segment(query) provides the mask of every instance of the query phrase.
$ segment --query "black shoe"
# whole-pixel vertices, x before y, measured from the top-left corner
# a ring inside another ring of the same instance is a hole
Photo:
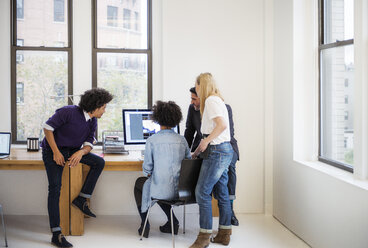
[[[84,197],[82,200],[82,197],[78,197],[74,199],[72,203],[75,207],[79,208],[84,214],[88,216],[93,217],[95,218],[96,216],[97,215],[93,214],[89,208],[87,200]]]
[[[239,226],[239,222],[235,215],[233,214],[231,218],[231,224],[234,226]]]
[[[53,235],[51,242],[54,246],[58,247],[65,248],[73,247],[73,245],[66,240],[63,234],[59,233],[61,234],[55,235]]]
[[[172,231],[171,226],[171,221],[170,223],[169,221],[165,223],[165,225],[159,227],[160,231],[163,233],[170,233],[171,235]],[[178,233],[179,225],[178,223],[174,223],[174,234],[177,235]]]
[[[143,237],[147,238],[149,237],[150,227],[150,226],[148,222],[144,231]],[[144,226],[144,223],[143,223],[138,230],[138,234],[141,236],[142,235],[142,231]]]

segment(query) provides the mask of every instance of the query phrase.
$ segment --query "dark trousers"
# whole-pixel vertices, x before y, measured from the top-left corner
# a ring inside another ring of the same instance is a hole
[[[59,204],[61,185],[62,179],[62,175],[64,167],[57,164],[53,159],[53,154],[52,150],[43,149],[42,154],[43,159],[45,166],[49,184],[48,189],[48,208],[50,227],[52,231],[61,231],[60,224],[60,217]],[[89,166],[90,166],[90,170],[87,176],[83,186],[81,192],[85,197],[91,196],[96,184],[99,177],[104,167],[105,163],[104,159],[92,153],[87,153],[89,154],[83,156],[80,162]],[[79,150],[79,148],[61,148],[60,151],[64,157],[64,160],[67,161],[70,156]]]
[[[144,223],[147,212],[143,213],[141,212],[142,198],[142,193],[144,184],[148,178],[146,177],[138,177],[135,183],[134,192],[135,199],[139,213],[140,214],[142,223]],[[171,220],[170,213],[171,206],[166,204],[158,203],[159,205],[166,215],[169,221]],[[178,223],[178,221],[173,212],[173,215],[174,223]]]
[[[235,193],[237,177],[236,176],[236,163],[238,159],[238,156],[236,152],[233,152],[233,155],[232,160],[229,166],[228,175],[228,184],[227,184],[229,192],[229,199],[231,200],[235,200],[236,198]]]

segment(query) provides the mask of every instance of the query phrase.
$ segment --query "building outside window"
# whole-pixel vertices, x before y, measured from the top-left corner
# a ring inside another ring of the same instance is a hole
[[[352,172],[354,163],[354,149],[352,141],[354,137],[354,111],[353,107],[354,101],[353,95],[354,87],[354,0],[320,0],[320,40],[319,47],[320,69],[320,94],[319,98],[320,106],[320,131],[319,160]]]

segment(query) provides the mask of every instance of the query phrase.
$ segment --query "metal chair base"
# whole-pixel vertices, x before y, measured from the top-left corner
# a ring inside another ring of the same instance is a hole
[[[175,237],[174,230],[173,213],[173,209],[174,205],[171,205],[170,213],[171,219],[171,224],[172,238],[172,242],[173,248],[175,248]],[[143,228],[140,239],[141,241],[143,238],[143,236],[149,216],[152,205],[153,205],[159,201],[156,200],[151,202],[154,204],[151,204],[148,210],[147,214]],[[183,234],[185,234],[185,205],[182,206],[184,206],[183,223]]]

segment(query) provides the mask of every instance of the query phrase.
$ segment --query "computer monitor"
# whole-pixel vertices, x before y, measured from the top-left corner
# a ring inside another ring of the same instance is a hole
[[[124,145],[140,145],[145,144],[147,139],[154,134],[160,131],[160,125],[156,123],[152,120],[152,111],[145,109],[123,109],[122,112],[123,118],[124,140]],[[172,128],[177,133],[179,133],[179,126]]]
[[[4,158],[9,156],[10,155],[11,137],[11,133],[9,132],[0,132],[0,158]]]

